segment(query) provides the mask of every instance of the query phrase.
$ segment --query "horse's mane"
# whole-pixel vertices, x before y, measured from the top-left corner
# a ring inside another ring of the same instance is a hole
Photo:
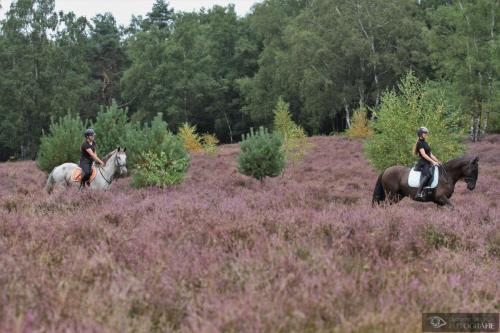
[[[116,149],[110,152],[106,155],[103,157],[103,161],[106,162],[107,162],[116,151]]]
[[[442,166],[449,167],[455,167],[464,163],[468,163],[472,158],[471,157],[463,156],[461,157],[455,158],[450,160],[443,164],[445,165]]]

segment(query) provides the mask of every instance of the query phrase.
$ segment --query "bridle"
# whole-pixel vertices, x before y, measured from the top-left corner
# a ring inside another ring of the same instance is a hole
[[[476,181],[476,177],[472,176],[468,176],[461,178],[465,181],[464,182],[468,184],[473,182]],[[449,178],[448,175],[447,171],[444,165],[442,164],[441,165],[441,169],[443,170],[443,174],[447,177],[445,178]]]
[[[103,168],[99,167],[97,168],[99,171],[99,172],[104,180],[106,181],[109,186],[111,183],[111,181],[107,179],[106,178],[103,174],[101,169]],[[116,159],[115,162],[115,166],[119,168],[120,170],[121,168],[126,166],[126,164],[123,164],[119,163],[118,159]]]
[[[468,184],[472,183],[473,185],[477,180],[477,176],[476,178],[473,174],[473,176],[468,175],[470,176],[463,177],[463,180]],[[470,168],[471,169],[469,165],[469,174],[470,173],[474,174],[475,169],[474,171],[473,169],[471,172]]]
[[[467,176],[469,177],[464,177],[463,180],[468,184],[471,182],[475,181],[475,177]]]

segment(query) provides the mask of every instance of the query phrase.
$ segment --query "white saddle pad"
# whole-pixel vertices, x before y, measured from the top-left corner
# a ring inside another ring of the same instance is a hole
[[[420,181],[421,172],[419,171],[415,171],[413,166],[410,171],[408,179],[408,186],[418,188]],[[431,185],[430,186],[426,186],[423,188],[434,188],[437,186],[439,177],[439,170],[437,166],[434,166],[434,174]]]

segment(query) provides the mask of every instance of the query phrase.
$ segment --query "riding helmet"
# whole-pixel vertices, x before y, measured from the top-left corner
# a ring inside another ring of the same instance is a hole
[[[85,137],[91,136],[95,135],[95,133],[93,129],[91,128],[87,129],[84,133]]]
[[[428,129],[425,127],[420,127],[417,132],[417,134],[419,137],[424,133],[429,133]]]

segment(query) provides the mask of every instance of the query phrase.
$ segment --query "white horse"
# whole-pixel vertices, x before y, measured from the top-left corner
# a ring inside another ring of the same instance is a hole
[[[90,184],[90,189],[107,190],[116,176],[121,176],[127,174],[126,161],[126,148],[122,150],[119,146],[117,149],[107,154],[103,159],[105,166],[96,166],[96,177]],[[80,187],[80,182],[72,180],[72,176],[75,169],[80,168],[76,163],[65,163],[54,168],[50,174],[49,174],[45,188],[49,194],[52,192],[55,185],[62,185],[67,186]]]

